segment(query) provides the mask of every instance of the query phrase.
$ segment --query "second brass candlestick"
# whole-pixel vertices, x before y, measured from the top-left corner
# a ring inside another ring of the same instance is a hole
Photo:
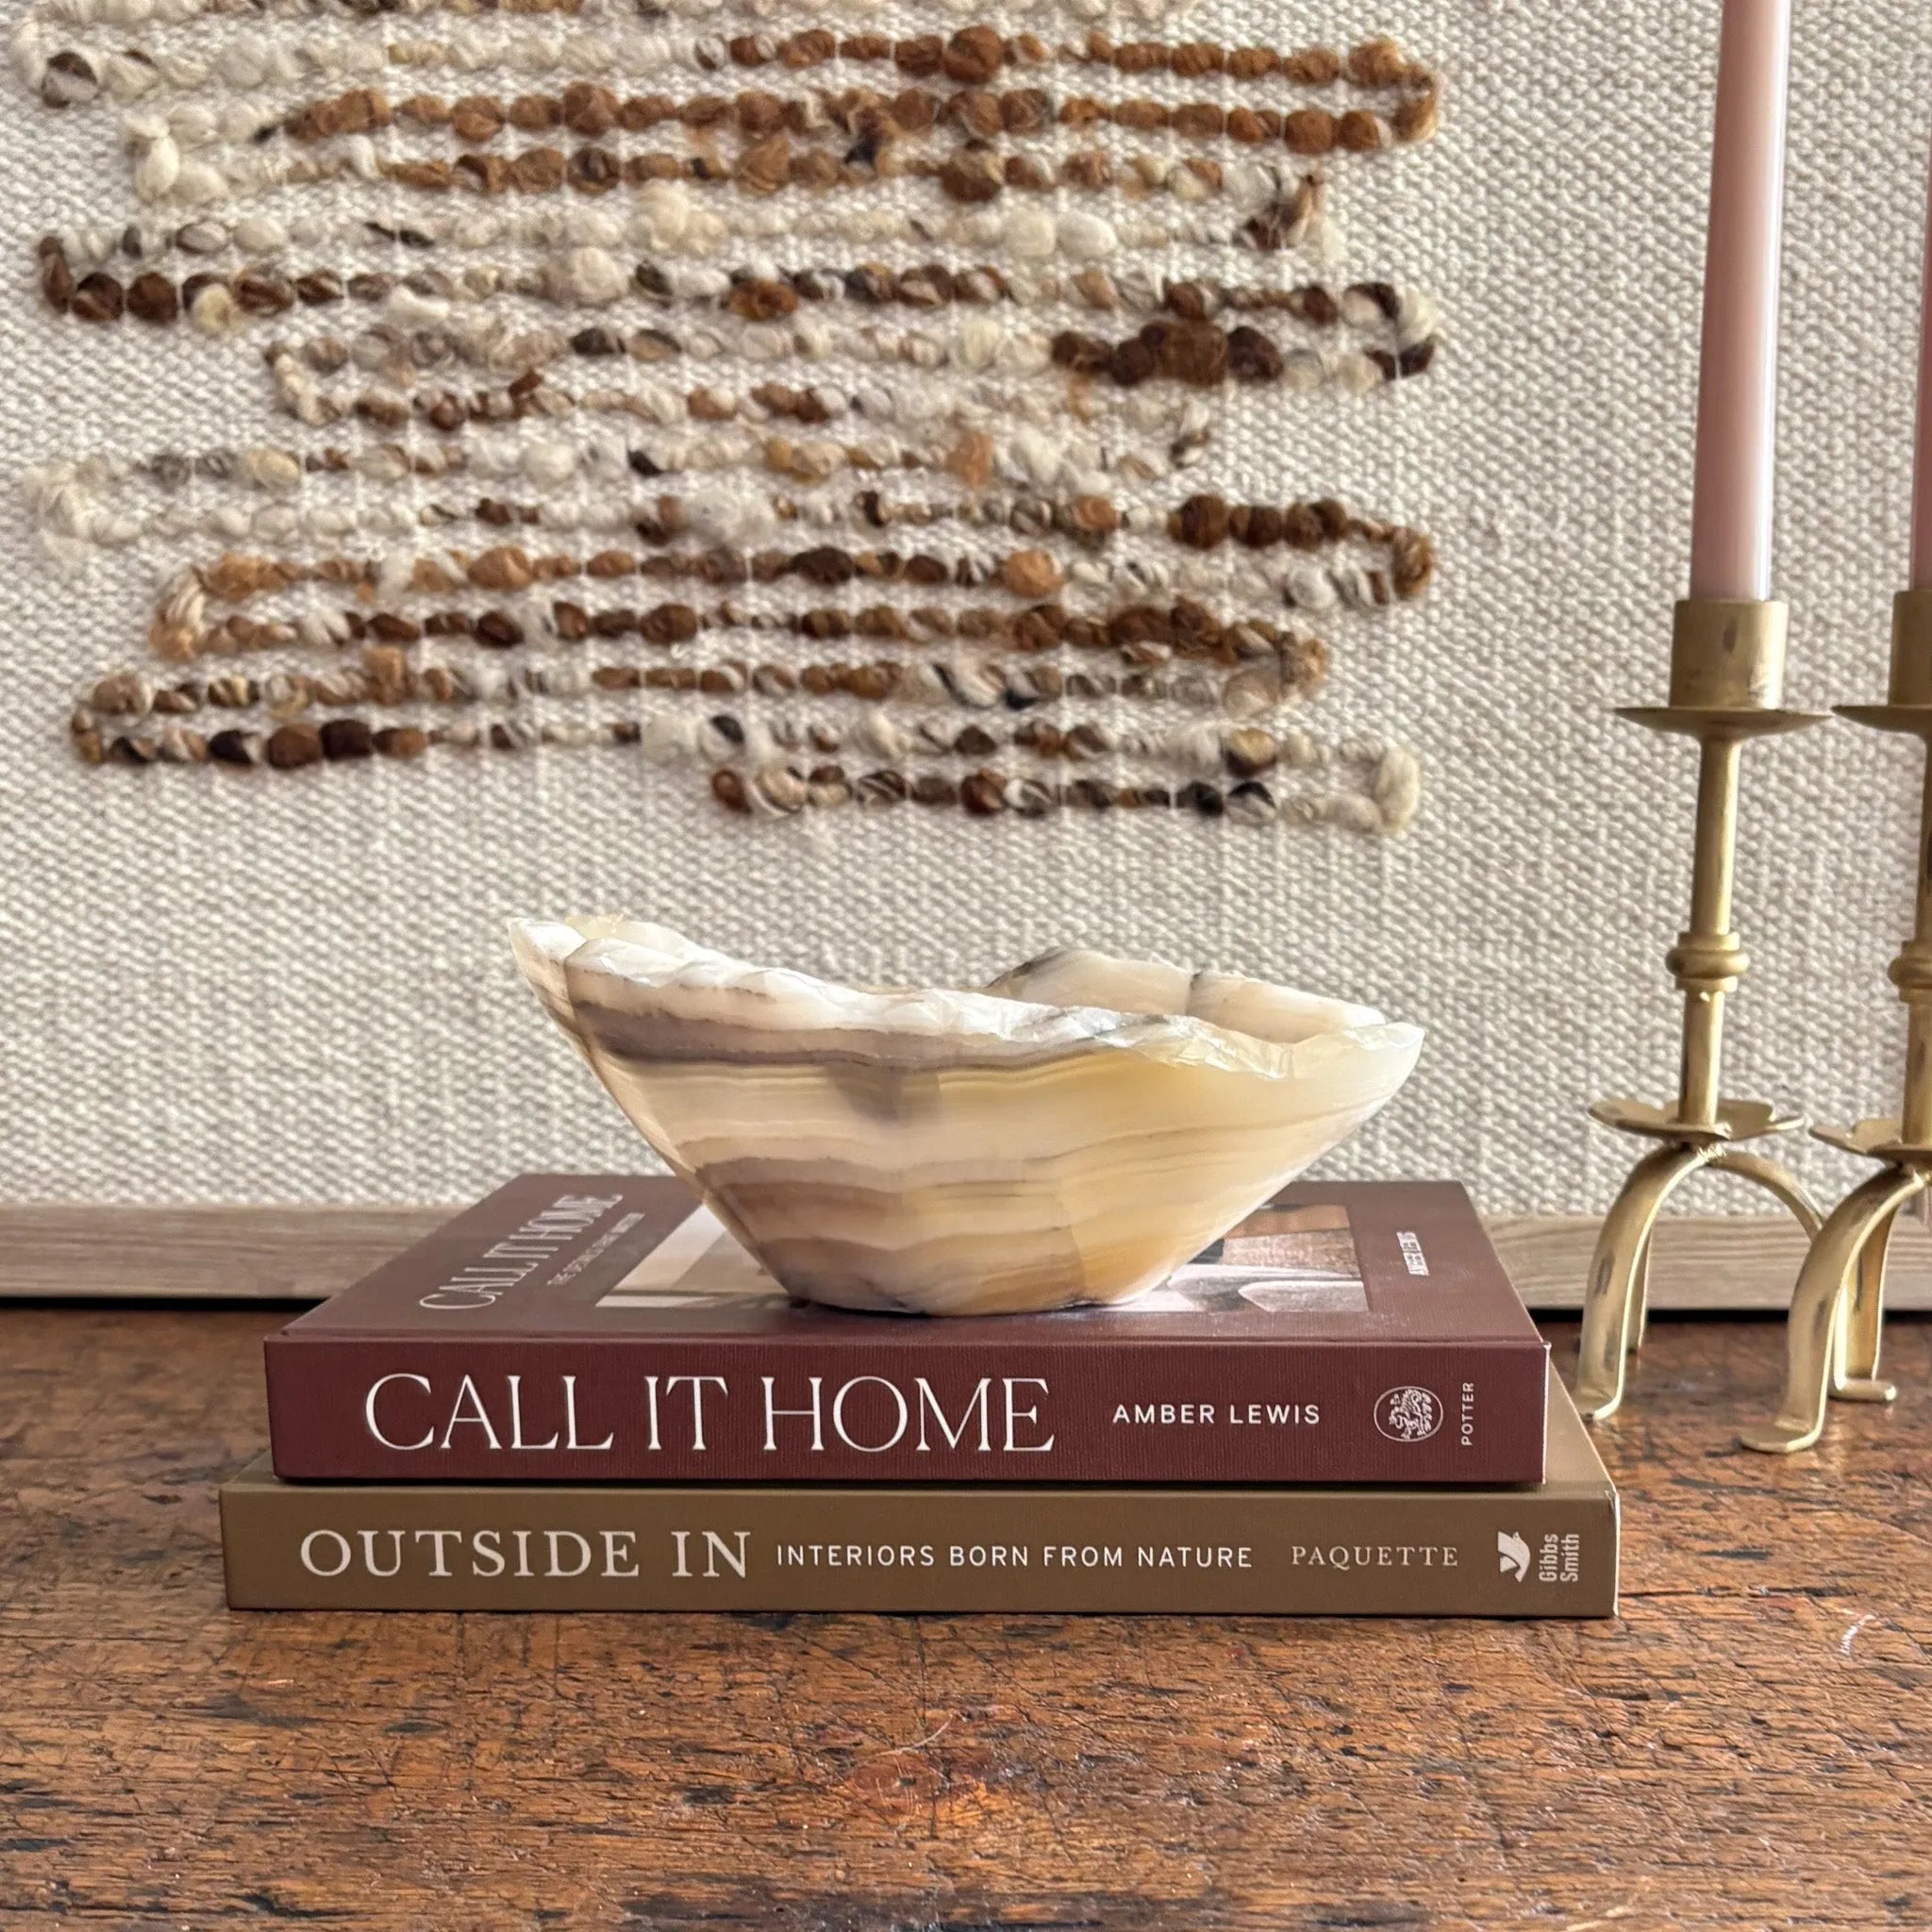
[[[1637,1162],[1602,1226],[1586,1288],[1575,1393],[1583,1415],[1595,1421],[1612,1414],[1623,1400],[1627,1355],[1642,1340],[1650,1244],[1656,1222],[1669,1195],[1690,1174],[1705,1167],[1734,1174],[1774,1195],[1812,1235],[1822,1217],[1788,1170],[1742,1143],[1797,1129],[1804,1122],[1763,1102],[1720,1097],[1724,1005],[1748,969],[1749,958],[1731,925],[1740,764],[1746,741],[1807,728],[1824,717],[1780,708],[1789,612],[1782,603],[1690,599],[1676,607],[1668,706],[1622,709],[1619,714],[1647,729],[1693,738],[1701,747],[1690,924],[1665,961],[1686,1001],[1676,1103],[1661,1108],[1627,1099],[1604,1100],[1590,1109],[1596,1121],[1658,1143]]]
[[[1838,706],[1839,714],[1875,730],[1919,737],[1925,747],[1913,933],[1890,968],[1890,975],[1909,1013],[1902,1115],[1896,1120],[1867,1120],[1849,1129],[1819,1127],[1817,1137],[1840,1149],[1884,1163],[1838,1206],[1815,1239],[1794,1291],[1788,1325],[1786,1390],[1774,1423],[1740,1436],[1745,1446],[1770,1453],[1790,1453],[1812,1446],[1822,1433],[1827,1397],[1890,1403],[1896,1390],[1878,1376],[1887,1254],[1897,1213],[1932,1184],[1932,591],[1912,591],[1895,599],[1889,701],[1885,706]]]

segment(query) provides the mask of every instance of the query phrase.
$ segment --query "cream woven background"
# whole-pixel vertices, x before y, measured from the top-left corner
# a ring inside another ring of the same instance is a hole
[[[748,827],[620,753],[529,755],[299,774],[86,771],[66,748],[63,712],[80,676],[133,656],[153,573],[133,563],[65,577],[39,560],[9,487],[0,582],[0,1194],[11,1199],[450,1200],[525,1167],[634,1162],[638,1143],[514,983],[499,924],[508,912],[621,906],[757,957],[862,975],[976,976],[1061,939],[1235,966],[1380,1002],[1431,1030],[1411,1089],[1329,1171],[1463,1174],[1492,1210],[1599,1207],[1631,1151],[1581,1120],[1598,1091],[1667,1092],[1675,1018],[1659,960],[1685,906],[1690,758],[1607,720],[1607,706],[1662,692],[1670,601],[1682,589],[1715,0],[1558,7],[1528,0],[1405,0],[1390,12],[1299,0],[1199,10],[1196,31],[1341,44],[1386,29],[1445,74],[1447,112],[1437,144],[1364,169],[1339,200],[1348,273],[1388,273],[1440,295],[1446,350],[1432,378],[1366,405],[1323,396],[1285,404],[1264,447],[1236,436],[1225,481],[1342,494],[1432,531],[1443,557],[1437,589],[1390,625],[1349,634],[1323,719],[1407,736],[1426,764],[1423,815],[1403,840],[1206,826],[1184,816],[985,824],[912,809]],[[1796,607],[1792,697],[1814,703],[1880,691],[1889,593],[1902,580],[1924,140],[1932,119],[1932,29],[1915,0],[1807,0],[1800,7],[1788,257],[1780,581]],[[1757,965],[1736,1014],[1730,1087],[1842,1115],[1891,1105],[1900,1029],[1881,972],[1907,917],[1914,786],[1906,752],[1841,727],[1751,758],[1740,915]],[[13,90],[0,117],[0,461],[262,440],[274,424],[257,344],[55,325],[30,295],[32,241],[47,225],[126,212],[125,166],[101,114],[46,115]]]

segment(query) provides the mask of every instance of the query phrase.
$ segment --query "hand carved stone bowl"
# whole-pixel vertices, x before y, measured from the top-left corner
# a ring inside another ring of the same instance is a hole
[[[1009,972],[983,991],[840,987],[793,971],[751,967],[647,923],[597,918],[514,924],[512,941],[525,976],[646,1140],[794,1298],[858,1309],[967,1316],[1120,1301],[1158,1284],[1373,1115],[1401,1087],[1421,1050],[1422,1031],[1369,1009],[1226,974],[1118,960],[1091,951],[1057,951]]]

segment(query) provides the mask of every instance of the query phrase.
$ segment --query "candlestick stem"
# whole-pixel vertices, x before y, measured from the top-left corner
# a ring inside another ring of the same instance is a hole
[[[1699,936],[1715,937],[1728,932],[1731,918],[1735,858],[1736,814],[1741,740],[1726,736],[1706,740],[1701,754],[1693,867],[1691,930]]]
[[[1708,1127],[1717,1121],[1725,997],[1735,988],[1749,963],[1730,928],[1735,862],[1736,824],[1741,739],[1719,735],[1704,741],[1701,751],[1694,839],[1690,924],[1667,960],[1686,999],[1679,1086],[1678,1116],[1687,1123]]]
[[[1909,1015],[1905,1103],[1901,1122],[1901,1140],[1916,1144],[1932,1143],[1932,1020],[1923,1005],[1914,1005]]]
[[[1932,988],[1919,983],[1932,977],[1932,739],[1927,740],[1923,787],[1913,938],[1890,971],[1908,1007],[1907,1040],[1901,1140],[1910,1144],[1932,1146]]]

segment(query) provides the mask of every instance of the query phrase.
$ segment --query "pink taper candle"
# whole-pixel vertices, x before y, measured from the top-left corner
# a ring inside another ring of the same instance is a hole
[[[1704,306],[1690,579],[1692,597],[1761,600],[1770,596],[1775,428],[1779,280],[1791,0],[1724,0],[1719,69]]]
[[[1932,177],[1928,177],[1928,200],[1915,458],[1910,585],[1913,590],[1932,589]]]

